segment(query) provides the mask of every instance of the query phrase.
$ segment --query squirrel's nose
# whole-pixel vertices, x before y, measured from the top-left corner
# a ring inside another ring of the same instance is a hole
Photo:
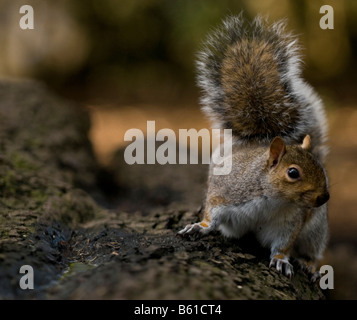
[[[322,205],[328,201],[330,197],[329,192],[325,192],[324,194],[317,196],[315,204],[316,207],[318,207]]]

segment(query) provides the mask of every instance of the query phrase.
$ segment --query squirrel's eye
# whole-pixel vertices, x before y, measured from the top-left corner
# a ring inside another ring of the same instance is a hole
[[[287,171],[287,173],[290,178],[295,180],[299,178],[300,177],[300,173],[299,173],[298,169],[297,169],[293,167],[291,169],[290,167]]]

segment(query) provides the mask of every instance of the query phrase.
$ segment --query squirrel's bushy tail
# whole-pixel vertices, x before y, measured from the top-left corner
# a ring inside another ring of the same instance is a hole
[[[321,145],[324,141],[325,129],[324,116],[320,100],[310,87],[301,78],[301,61],[296,37],[285,31],[285,23],[282,21],[269,25],[265,19],[258,17],[251,23],[246,22],[242,15],[229,17],[224,21],[222,26],[209,35],[203,49],[199,54],[197,63],[198,73],[198,84],[203,90],[203,96],[201,102],[203,111],[213,120],[217,127],[232,129],[233,136],[244,142],[267,142],[276,136],[281,136],[292,142],[301,142],[306,134],[312,135],[312,139],[318,139],[317,143]]]

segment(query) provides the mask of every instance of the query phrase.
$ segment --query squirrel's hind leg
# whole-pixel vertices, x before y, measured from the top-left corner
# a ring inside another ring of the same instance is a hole
[[[296,260],[301,270],[302,269],[309,277],[311,282],[315,282],[320,279],[321,275],[320,271],[317,268],[317,261],[312,260],[308,260],[301,258],[297,258],[294,260]]]
[[[313,283],[321,277],[318,267],[324,252],[327,245],[328,237],[327,206],[326,204],[317,208],[313,208],[312,211],[307,214],[303,228],[298,237],[294,245],[294,252],[291,254],[294,256],[300,267],[310,278]]]

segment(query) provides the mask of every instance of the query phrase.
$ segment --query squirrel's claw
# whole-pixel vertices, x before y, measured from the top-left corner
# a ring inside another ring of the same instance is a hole
[[[317,282],[321,277],[321,273],[318,271],[317,271],[313,273],[310,278],[310,281],[313,283]]]
[[[178,232],[177,235],[186,236],[184,235],[199,234],[206,234],[210,231],[209,228],[210,227],[205,227],[200,223],[196,223],[192,224],[186,225],[186,227]]]
[[[291,279],[294,274],[293,269],[293,267],[289,262],[287,258],[279,258],[273,257],[270,262],[269,267],[270,268],[274,267],[277,271],[283,274],[289,278]]]
[[[189,234],[191,234],[195,232],[195,230],[194,225],[196,224],[189,224],[185,226],[185,228],[177,232],[177,235],[181,235],[183,236]]]
[[[317,270],[315,261],[307,261],[301,258],[296,260],[298,263],[302,271],[306,273],[312,283],[317,282],[321,277],[321,273]]]

